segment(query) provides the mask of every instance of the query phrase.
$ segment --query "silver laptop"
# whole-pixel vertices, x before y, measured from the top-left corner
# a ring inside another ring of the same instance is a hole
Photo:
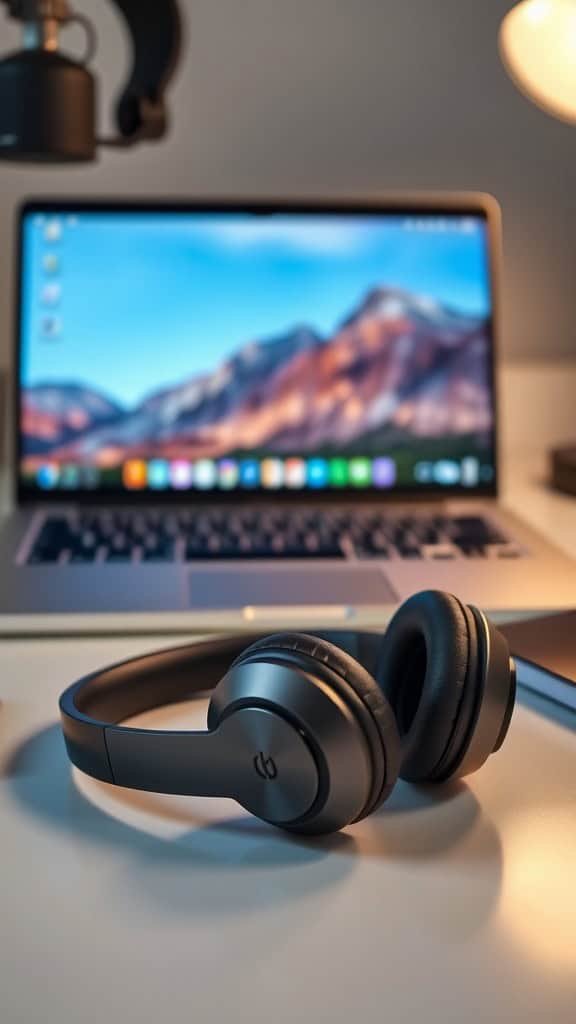
[[[559,607],[575,601],[575,565],[498,506],[497,424],[494,374],[499,264],[499,218],[496,203],[485,197],[463,196],[374,202],[191,202],[174,204],[117,202],[31,201],[19,213],[19,258],[15,385],[15,508],[0,533],[0,628],[7,629],[170,629],[381,620],[382,612],[420,588],[444,588],[490,609]]]

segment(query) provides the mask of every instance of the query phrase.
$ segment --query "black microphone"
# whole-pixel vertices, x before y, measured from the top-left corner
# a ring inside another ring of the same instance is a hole
[[[96,49],[96,35],[90,20],[72,11],[67,0],[0,0],[7,7],[9,16],[22,24],[23,48],[0,60],[0,159],[50,163],[85,162],[95,160],[98,145],[128,146],[140,141],[163,138],[167,127],[164,93],[174,73],[180,52],[182,25],[176,0],[111,0],[124,18],[132,40],[133,64],[129,79],[118,100],[116,116],[119,135],[109,141],[97,138],[97,83],[95,75],[87,67]],[[87,36],[87,49],[81,61],[60,52],[60,33],[71,24],[82,24]]]

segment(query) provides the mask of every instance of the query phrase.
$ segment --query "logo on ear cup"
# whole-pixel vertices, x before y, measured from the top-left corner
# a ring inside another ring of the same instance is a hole
[[[253,758],[254,767],[258,775],[264,780],[269,781],[276,779],[278,772],[277,767],[272,757],[266,757],[263,751],[261,751]]]

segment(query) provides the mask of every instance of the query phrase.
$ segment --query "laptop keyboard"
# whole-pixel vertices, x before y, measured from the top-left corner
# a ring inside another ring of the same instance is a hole
[[[516,558],[523,552],[493,524],[483,516],[396,515],[381,511],[260,508],[245,510],[206,507],[199,510],[88,510],[65,514],[49,514],[40,522],[26,560],[27,564],[129,563],[160,563],[229,560],[285,559],[393,559]]]

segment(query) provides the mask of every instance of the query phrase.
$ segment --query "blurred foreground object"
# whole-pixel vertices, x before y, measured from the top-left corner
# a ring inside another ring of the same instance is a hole
[[[110,0],[124,18],[132,41],[133,57],[129,78],[118,99],[116,110],[117,137],[110,139],[97,138],[97,80],[87,66],[96,50],[96,36],[90,20],[72,10],[67,0],[0,0],[7,8],[9,16],[22,24],[23,48],[0,60],[0,158],[17,161],[62,163],[93,161],[99,145],[128,146],[147,140],[159,140],[166,134],[168,119],[163,97],[176,69],[181,47],[182,25],[177,0]],[[60,31],[73,24],[81,24],[86,31],[87,47],[82,62],[59,52]]]

